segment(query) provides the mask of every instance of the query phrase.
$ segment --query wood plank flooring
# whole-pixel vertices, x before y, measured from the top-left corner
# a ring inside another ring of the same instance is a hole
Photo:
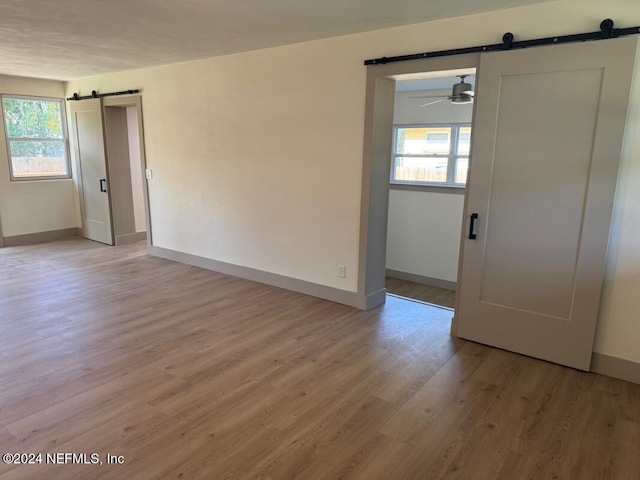
[[[556,479],[579,480],[602,479],[639,480],[640,476],[640,386],[597,375],[589,374],[449,337],[450,312],[389,296],[385,307],[368,312],[145,255],[144,244],[110,248],[80,239],[49,244],[0,249],[0,453],[97,453],[103,465],[41,463],[28,465],[0,464],[0,479],[306,479],[465,479]],[[124,464],[107,464],[105,454],[124,456]]]
[[[453,309],[455,306],[455,290],[447,289],[390,277],[386,277],[385,284],[388,293],[411,299],[413,299]]]

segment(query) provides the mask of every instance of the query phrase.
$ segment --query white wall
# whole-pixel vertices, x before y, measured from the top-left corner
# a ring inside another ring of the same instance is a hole
[[[456,283],[464,201],[464,195],[460,193],[404,190],[396,189],[392,185],[389,196],[389,217],[387,235],[387,252],[386,265],[389,269]],[[421,95],[450,95],[451,89],[442,91],[414,92],[397,92],[395,97],[394,112],[394,124],[471,123],[473,108],[472,104],[458,105],[445,101],[424,107],[419,107],[429,100],[411,97]]]
[[[76,198],[77,194],[73,180],[44,180],[11,182],[10,178],[8,154],[4,130],[4,124],[0,136],[0,218],[2,234],[5,237],[77,227]],[[63,98],[65,93],[63,82],[6,76],[0,75],[0,94],[11,94]]]
[[[640,363],[640,191],[639,187],[640,183],[640,48],[637,55],[632,92],[630,103],[631,108],[628,116],[611,227],[607,261],[607,268],[594,350],[598,352]]]
[[[435,279],[456,282],[464,197],[463,195],[413,191],[391,190],[389,198],[389,216],[387,240],[387,268]]]
[[[135,223],[135,228],[136,232],[146,232],[143,188],[142,161],[140,151],[140,138],[138,128],[137,107],[127,107],[126,110],[127,117],[129,153],[131,177]]]
[[[364,119],[365,74],[363,59],[499,42],[507,29],[523,39],[598,30],[599,21],[610,16],[621,26],[640,25],[640,11],[635,0],[561,0],[535,5],[270,49],[176,65],[127,72],[70,82],[67,93],[142,88],[148,166],[154,169],[154,178],[149,184],[154,243],[159,246],[293,277],[349,291],[356,291]],[[640,324],[637,320],[640,309],[640,279],[637,271],[619,276],[620,269],[611,268],[608,281],[619,297],[632,298],[603,309],[597,351],[640,362]],[[612,231],[615,242],[640,222],[635,208],[640,201],[640,190],[629,188],[616,199],[616,214],[620,219]],[[623,161],[631,185],[640,183],[640,174],[634,166],[639,159],[628,155]],[[615,265],[637,255],[631,244],[622,242],[618,255],[608,260]],[[347,278],[337,278],[338,263],[347,264]]]
[[[451,89],[446,90],[437,90],[414,92],[397,92],[395,96],[394,113],[394,124],[401,124],[444,123],[471,123],[473,111],[473,104],[453,104],[448,101],[443,101],[423,107],[419,106],[437,99],[411,98],[422,95],[451,95]]]

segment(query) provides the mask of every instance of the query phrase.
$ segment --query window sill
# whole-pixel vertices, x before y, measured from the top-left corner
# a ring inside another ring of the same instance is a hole
[[[390,182],[390,190],[412,191],[453,194],[460,194],[464,195],[466,188],[465,186],[444,185],[440,185],[417,183],[398,183]]]
[[[42,182],[55,181],[68,180],[72,180],[72,176],[60,176],[56,177],[50,176],[52,177],[33,177],[11,178],[10,181],[12,183],[19,184],[19,183]]]

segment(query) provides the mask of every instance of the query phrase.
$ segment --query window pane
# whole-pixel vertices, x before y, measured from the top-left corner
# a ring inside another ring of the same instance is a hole
[[[456,162],[456,166],[455,183],[460,184],[466,184],[468,168],[469,158],[467,157],[459,157]]]
[[[3,105],[7,136],[10,138],[64,138],[62,125],[61,106],[61,102],[44,100],[36,100],[13,98],[3,98]]]
[[[68,165],[66,159],[65,144],[61,141],[10,141],[10,146],[13,177],[20,178],[58,176],[68,176]]]
[[[446,183],[447,178],[447,169],[448,157],[396,157],[394,168],[394,180],[403,181],[415,181]]]
[[[396,139],[396,154],[432,154],[447,155],[450,149],[451,135],[451,127],[421,127],[419,128],[398,128]]]
[[[470,145],[471,127],[460,127],[458,137],[458,148],[457,155],[469,155]]]

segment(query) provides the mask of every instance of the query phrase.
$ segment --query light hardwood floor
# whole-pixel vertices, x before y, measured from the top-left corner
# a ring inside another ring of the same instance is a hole
[[[411,299],[413,299],[453,309],[455,306],[455,290],[447,289],[390,277],[386,277],[385,284],[388,293]]]
[[[124,465],[0,465],[0,479],[366,479],[562,479],[573,480],[606,479],[637,480],[640,476],[640,386],[539,361],[449,337],[450,312],[389,296],[386,306],[367,312],[295,293],[147,256],[142,245],[107,247],[80,239],[42,245],[0,249],[0,452],[95,453],[125,456]]]

